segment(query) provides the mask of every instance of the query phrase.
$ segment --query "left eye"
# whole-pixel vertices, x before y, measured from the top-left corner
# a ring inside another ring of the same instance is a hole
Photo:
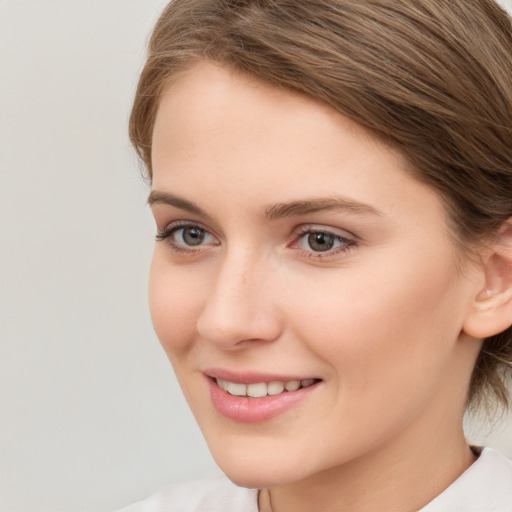
[[[301,235],[298,244],[301,249],[318,253],[327,252],[339,248],[347,248],[355,242],[352,240],[328,231],[307,231]]]
[[[157,240],[167,240],[172,249],[179,250],[184,250],[191,249],[208,244],[218,245],[217,239],[206,230],[199,226],[195,225],[171,225],[162,232],[157,234]]]
[[[197,246],[202,244],[208,237],[206,231],[197,227],[187,227],[178,229],[173,233],[175,241],[189,246]]]

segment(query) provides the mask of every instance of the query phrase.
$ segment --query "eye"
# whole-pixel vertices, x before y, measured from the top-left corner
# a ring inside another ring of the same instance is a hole
[[[217,239],[205,229],[201,226],[196,224],[177,224],[175,223],[168,226],[161,232],[157,233],[157,240],[167,240],[172,249],[178,251],[192,251],[206,245],[218,245]]]
[[[299,234],[298,241],[294,244],[297,248],[319,256],[323,253],[327,253],[326,255],[336,254],[340,251],[347,251],[356,243],[354,239],[329,230],[309,227],[305,227]]]
[[[336,240],[335,236],[329,233],[319,233],[309,233],[307,236],[307,244],[310,248],[316,252],[323,252],[331,250],[334,247]]]
[[[207,236],[206,232],[200,228],[194,227],[190,227],[184,228],[177,229],[174,233],[175,240],[186,245],[193,246],[201,245]]]

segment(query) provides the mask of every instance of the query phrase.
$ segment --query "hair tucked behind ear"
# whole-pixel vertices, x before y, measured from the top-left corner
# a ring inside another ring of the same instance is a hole
[[[494,233],[512,214],[512,29],[510,17],[492,0],[174,0],[163,11],[150,41],[148,59],[141,76],[130,121],[130,137],[151,178],[151,146],[153,126],[161,92],[171,78],[200,60],[208,59],[256,76],[275,85],[304,93],[346,115],[395,144],[409,158],[411,173],[437,190],[443,198],[451,220],[453,233],[463,252]],[[473,374],[469,394],[469,405],[484,403],[489,394],[508,406],[506,382],[512,372],[512,333],[510,329],[486,340]]]

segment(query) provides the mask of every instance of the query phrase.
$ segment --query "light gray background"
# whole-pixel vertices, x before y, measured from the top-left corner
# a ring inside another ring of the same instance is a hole
[[[142,497],[164,485],[218,472],[177,386],[170,367],[152,331],[146,300],[146,283],[154,230],[145,202],[147,191],[127,139],[128,114],[150,29],[166,0],[0,0],[0,511],[5,512],[95,512],[112,510]],[[498,426],[489,441],[482,433],[472,435],[476,440],[494,445],[512,456],[512,418]]]

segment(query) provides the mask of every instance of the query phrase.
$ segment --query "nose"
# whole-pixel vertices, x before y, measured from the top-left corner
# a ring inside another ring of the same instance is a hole
[[[205,304],[197,323],[198,332],[202,337],[223,350],[237,350],[254,344],[274,341],[280,336],[282,325],[278,309],[273,301],[275,276],[269,267],[262,262],[257,262],[254,258],[240,256],[227,258],[220,264],[217,272],[211,283]]]

